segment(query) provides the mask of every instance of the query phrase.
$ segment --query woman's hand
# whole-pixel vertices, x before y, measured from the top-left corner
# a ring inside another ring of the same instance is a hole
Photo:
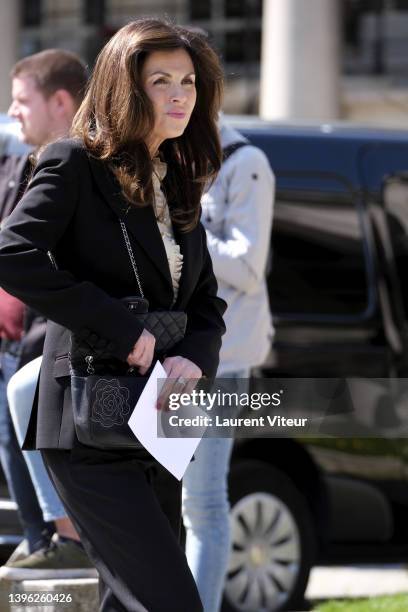
[[[140,374],[144,375],[151,365],[153,359],[156,340],[153,334],[151,334],[148,330],[144,329],[126,360],[130,366],[139,366],[138,370]]]
[[[162,364],[168,377],[165,384],[164,384],[157,402],[157,409],[166,409],[168,404],[168,399],[171,393],[175,393],[179,394],[183,393],[190,394],[195,387],[198,381],[202,376],[202,371],[197,365],[188,359],[178,356],[166,358]]]

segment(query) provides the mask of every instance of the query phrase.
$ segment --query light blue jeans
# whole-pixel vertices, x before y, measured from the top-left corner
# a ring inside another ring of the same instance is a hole
[[[18,515],[23,528],[24,536],[28,542],[30,553],[45,545],[48,540],[47,534],[50,530],[50,526],[44,521],[42,513],[31,478],[15,433],[7,399],[7,384],[16,371],[19,359],[18,354],[20,347],[19,341],[8,345],[8,349],[1,352],[0,393],[0,459],[11,497],[17,504]]]
[[[18,440],[21,446],[24,439],[27,429],[41,365],[42,357],[38,357],[16,372],[10,380],[7,389],[7,393],[10,411]],[[45,521],[53,521],[67,516],[65,510],[46,471],[40,451],[22,451],[37,494],[39,504]]]
[[[204,612],[218,612],[220,608],[224,581],[230,550],[230,535],[229,504],[227,486],[227,479],[233,442],[233,438],[208,438],[202,439],[194,456],[195,460],[188,467],[183,480],[182,508],[184,525],[186,530],[186,556],[191,571],[195,579],[204,608]],[[223,391],[230,392],[247,393],[248,387],[249,369],[224,374],[219,378],[231,379],[231,385],[228,380],[222,383]]]

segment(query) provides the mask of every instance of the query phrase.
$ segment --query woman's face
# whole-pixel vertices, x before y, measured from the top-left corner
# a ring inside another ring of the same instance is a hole
[[[152,102],[155,120],[152,132],[149,136],[146,143],[152,156],[156,153],[157,149],[164,140],[182,135],[188,123],[196,101],[195,75],[194,66],[190,56],[186,50],[182,49],[167,51],[154,51],[147,56],[142,69],[141,77],[145,92]]]

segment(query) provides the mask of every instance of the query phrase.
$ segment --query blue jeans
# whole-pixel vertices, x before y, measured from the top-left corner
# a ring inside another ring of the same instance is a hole
[[[42,357],[38,358],[28,363],[12,377],[8,385],[7,392],[10,410],[18,440],[22,445],[26,433],[41,365]],[[43,460],[39,451],[22,451],[36,491],[43,516],[46,521],[53,521],[57,519],[66,517],[66,513],[45,468]]]
[[[50,527],[44,520],[33,484],[19,444],[17,440],[7,401],[7,385],[10,379],[15,372],[18,364],[18,357],[14,352],[19,350],[17,341],[13,346],[13,352],[1,352],[0,393],[0,460],[6,479],[10,495],[17,505],[19,518],[24,532],[24,536],[28,541],[30,551],[34,551],[46,543]]]
[[[230,549],[230,537],[229,504],[227,486],[227,479],[233,442],[233,438],[214,438],[202,438],[195,455],[195,459],[188,467],[183,480],[183,495],[182,508],[184,525],[186,530],[186,554],[188,563],[196,582],[204,608],[204,612],[218,612],[220,608],[225,575],[227,568]],[[225,392],[234,392],[244,393],[248,391],[248,381],[249,371],[244,370],[221,375],[222,379],[231,378],[231,385],[225,380]]]

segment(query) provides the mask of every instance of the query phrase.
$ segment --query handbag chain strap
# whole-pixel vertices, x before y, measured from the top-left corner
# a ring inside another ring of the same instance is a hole
[[[122,231],[125,243],[129,256],[132,267],[136,280],[141,297],[144,298],[144,294],[143,292],[141,283],[134,255],[129,238],[128,232],[126,227],[122,219],[119,219],[120,224]]]

